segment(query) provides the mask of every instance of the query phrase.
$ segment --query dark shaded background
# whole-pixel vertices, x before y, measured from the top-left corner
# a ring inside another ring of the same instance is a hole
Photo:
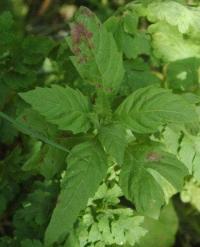
[[[0,0],[0,12],[7,10],[12,11],[15,17],[19,19],[19,24],[22,24],[26,26],[26,31],[31,33],[50,34],[55,34],[61,31],[65,31],[68,23],[72,17],[75,10],[81,5],[86,6],[95,11],[101,20],[105,20],[109,16],[119,7],[124,5],[126,3],[130,2],[130,0]]]

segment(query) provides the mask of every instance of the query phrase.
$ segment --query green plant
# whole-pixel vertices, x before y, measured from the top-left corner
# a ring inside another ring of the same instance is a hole
[[[6,12],[0,18],[0,50],[2,55],[0,56],[1,120],[0,130],[2,151],[0,155],[1,159],[0,210],[3,220],[0,246],[46,247],[59,246],[67,247],[139,246],[155,246],[155,233],[163,226],[159,233],[161,237],[164,229],[168,234],[166,238],[160,240],[161,247],[172,246],[178,226],[176,215],[170,200],[173,195],[182,191],[185,179],[194,176],[196,180],[200,180],[199,169],[199,69],[200,65],[199,26],[200,15],[197,7],[189,7],[173,1],[146,3],[133,2],[118,11],[102,24],[94,13],[82,6],[77,12],[70,26],[70,34],[64,40],[56,42],[44,37],[29,37],[16,30],[14,22],[10,14]],[[7,230],[5,225],[8,220],[11,230]],[[170,215],[172,221],[166,219]]]

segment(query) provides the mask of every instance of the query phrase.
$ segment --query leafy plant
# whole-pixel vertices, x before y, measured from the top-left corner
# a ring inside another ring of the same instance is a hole
[[[0,245],[43,247],[61,247],[152,246],[156,245],[155,236],[157,231],[162,247],[172,246],[178,226],[177,217],[172,205],[171,197],[189,187],[184,186],[185,179],[193,178],[200,180],[199,157],[199,40],[199,8],[186,6],[176,1],[159,1],[155,3],[151,1],[130,3],[117,11],[115,15],[102,23],[95,14],[85,7],[79,7],[70,26],[69,35],[63,40],[57,42],[45,37],[36,37],[25,35],[15,28],[15,23],[10,13],[6,12],[0,16],[0,33],[3,38],[0,41],[0,90],[1,94],[0,131],[1,135],[0,192],[2,225]],[[161,237],[165,229],[167,233],[166,238]],[[191,205],[197,203],[191,198]],[[5,227],[9,220],[9,230]]]

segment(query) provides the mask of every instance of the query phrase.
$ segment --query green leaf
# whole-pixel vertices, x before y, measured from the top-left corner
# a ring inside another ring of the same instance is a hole
[[[188,91],[194,91],[199,88],[199,73],[198,71],[200,67],[200,59],[196,58],[186,58],[188,59],[178,60],[170,63],[168,64],[166,72],[167,80],[169,87],[177,90]]]
[[[2,47],[0,47],[0,52],[1,50],[2,52],[2,48],[7,48],[11,45],[12,45],[13,41],[15,40],[15,36],[13,32],[14,21],[12,16],[10,12],[3,12],[0,17],[0,34],[1,38],[0,43]],[[4,51],[6,50],[3,49],[3,50]]]
[[[45,241],[48,246],[57,241],[68,233],[69,233],[72,228],[73,224],[76,220],[80,211],[86,207],[88,199],[93,196],[97,190],[100,183],[106,175],[107,169],[106,159],[105,154],[101,147],[97,144],[91,142],[87,142],[76,146],[72,150],[72,151],[67,160],[68,165],[68,169],[66,175],[65,182],[63,182],[62,189],[56,206],[52,215],[52,217],[46,232]]]
[[[24,195],[24,197],[20,202],[19,206],[14,213],[13,218],[13,226],[15,230],[15,235],[18,239],[27,238],[31,239],[35,237],[38,239],[42,239],[47,225],[50,219],[52,208],[55,203],[55,199],[59,189],[58,184],[52,181],[53,180],[49,181],[34,181],[30,187],[31,191],[28,194]]]
[[[75,56],[71,57],[73,63],[83,79],[97,87],[102,87],[105,92],[117,91],[122,81],[124,73],[122,58],[122,54],[118,51],[117,46],[113,37],[100,22],[95,15],[86,8],[81,6],[76,16],[75,21],[71,28],[71,36],[68,40],[68,43]]]
[[[178,229],[178,218],[171,202],[170,204],[162,209],[161,214],[159,220],[157,220],[147,217],[144,218],[144,222],[143,227],[148,231],[146,235],[142,238],[141,239],[138,245],[138,247],[168,247],[174,246],[173,245],[175,241],[175,236]]]
[[[193,177],[192,179],[191,179],[185,183],[185,185],[182,191],[180,196],[182,201],[185,203],[189,203],[196,209],[200,212],[200,182],[195,180]]]
[[[98,227],[102,235],[102,237],[104,244],[108,244],[110,245],[115,243],[115,239],[113,235],[112,234],[110,227],[110,223],[109,218],[107,215],[103,215],[99,217],[98,218]]]
[[[40,174],[42,174],[46,179],[50,179],[54,177],[56,174],[60,174],[61,171],[66,167],[65,164],[66,153],[62,151],[55,148],[49,146],[45,146],[43,150],[42,149],[41,158],[40,156],[41,160],[43,157],[43,161],[40,160],[40,163],[38,163]]]
[[[31,151],[29,154],[30,157],[27,157],[26,162],[23,164],[22,169],[22,170],[27,171],[32,171],[37,170],[38,167],[39,169],[38,165],[40,158],[41,149],[42,145],[42,142],[38,141],[37,141],[33,143],[30,144],[32,144]]]
[[[120,178],[120,183],[125,196],[135,204],[137,210],[141,213],[154,218],[158,218],[160,209],[164,204],[168,197],[172,195],[176,192],[181,190],[183,185],[184,178],[188,173],[188,171],[184,164],[177,160],[176,156],[166,152],[162,151],[160,147],[156,145],[140,145],[138,144],[129,149],[126,154],[124,163],[122,167]]]
[[[106,20],[103,25],[105,26],[109,33],[110,32],[114,34],[118,29],[118,27],[120,20],[121,19],[115,16],[112,16]]]
[[[196,179],[200,181],[200,168],[199,164],[200,160],[200,151],[199,153],[200,147],[200,136],[193,136],[188,134],[184,136],[181,141],[178,154],[179,159],[185,164],[190,172]]]
[[[163,135],[161,140],[162,142],[166,147],[167,151],[172,153],[176,155],[181,162],[187,167],[190,174],[198,180],[200,181],[200,168],[199,164],[200,160],[200,136],[198,135],[192,135],[188,133],[183,129],[182,129],[178,126],[174,128],[170,127],[165,128],[162,134]]]
[[[166,62],[193,57],[200,57],[200,50],[199,43],[194,40],[190,38],[185,39],[185,38],[182,34],[178,32],[177,28],[168,24],[164,22],[158,22],[158,23],[151,25],[148,30],[152,35],[152,45],[154,49],[154,53],[156,57],[161,58]]]
[[[21,112],[21,114],[17,117],[16,121],[17,121],[23,125],[23,124],[25,125],[34,132],[36,132],[44,136],[53,138],[54,137],[57,130],[56,126],[52,124],[47,122],[45,118],[42,116],[36,111],[30,108],[26,108],[25,110]]]
[[[66,152],[64,152],[56,148],[46,145],[42,147],[42,143],[38,141],[31,145],[33,146],[30,154],[30,158],[28,155],[27,159],[22,168],[22,170],[27,171],[32,171],[33,174],[36,171],[47,179],[51,179],[52,178],[57,174],[58,174],[65,168],[66,164],[65,165]]]
[[[133,246],[137,243],[144,237],[147,232],[142,226],[141,228],[141,223],[143,223],[144,219],[145,218],[141,216],[129,217],[122,214],[120,215],[119,213],[119,219],[111,223],[111,230],[112,234],[114,237],[116,244],[121,245],[126,244],[132,246]]]
[[[164,2],[155,2],[150,4],[147,9],[147,16],[149,20],[153,22],[158,21],[165,21],[171,25],[173,26],[177,26],[180,33],[187,33],[192,29],[198,32],[200,31],[200,18],[199,9],[197,8],[190,8],[174,1],[166,1]]]
[[[135,59],[134,61],[132,60],[128,60],[124,62],[125,68],[125,74],[123,82],[123,87],[121,87],[122,94],[125,95],[129,95],[131,91],[132,92],[140,88],[146,87],[151,85],[155,85],[159,86],[161,81],[157,75],[149,68],[148,64],[147,64],[141,59]]]
[[[187,92],[189,93],[183,93],[182,96],[187,101],[191,104],[196,104],[200,103],[200,96],[194,93],[193,93]]]
[[[3,109],[4,105],[6,102],[7,98],[8,98],[10,93],[10,89],[0,80],[0,109]]]
[[[102,127],[99,132],[99,139],[101,143],[105,148],[108,153],[114,158],[115,158],[119,165],[120,163],[120,166],[123,162],[124,155],[126,144],[127,144],[126,139],[126,131],[124,127],[119,124],[110,124],[110,125]]]
[[[75,231],[71,231],[71,232],[64,245],[62,246],[65,247],[80,247],[79,241],[78,240],[74,232]]]
[[[146,33],[138,31],[137,33],[138,20],[138,16],[134,13],[126,13],[125,16],[121,17],[122,18],[113,17],[109,18],[104,24],[108,31],[112,32],[115,39],[119,48],[125,55],[128,59],[134,58],[133,59],[137,58],[137,56],[144,54],[149,55],[150,53],[150,37],[148,37]]]
[[[193,106],[191,105],[180,96],[173,94],[168,90],[156,87],[150,86],[148,87],[139,89],[127,97],[121,104],[118,108],[116,112],[117,117],[130,128],[134,131],[140,133],[150,133],[156,131],[160,125],[168,123],[190,123],[198,121],[197,115]]]
[[[128,39],[125,38],[124,43],[124,51],[128,59],[129,58],[135,58],[140,55],[144,54],[149,55],[150,53],[150,45],[149,41],[148,36],[142,33],[138,33],[134,38]]]
[[[138,26],[139,18],[134,12],[134,14],[132,13],[128,13],[130,14],[126,14],[123,19],[123,24],[125,32],[132,34],[135,34],[137,31]]]
[[[43,246],[40,241],[36,240],[31,240],[28,239],[21,241],[21,247],[43,247]]]
[[[33,83],[35,83],[37,77],[35,71],[31,70],[27,68],[23,69],[25,70],[21,72],[20,70],[18,71],[17,72],[17,68],[15,68],[15,71],[9,71],[6,73],[5,73],[3,77],[4,79],[5,84],[10,88],[18,91],[23,89],[23,90],[30,87]]]
[[[134,34],[136,35],[131,35],[129,31],[128,33],[124,27],[122,20],[120,21],[122,22],[116,23],[117,26],[118,24],[117,29],[112,30],[114,37],[120,50],[123,51],[123,52],[128,59],[134,58],[133,59],[137,58],[137,56],[144,54],[150,55],[150,40],[148,36],[144,33],[142,32],[138,32]]]
[[[39,37],[29,36],[25,38],[22,45],[22,51],[24,55],[23,62],[26,64],[34,65],[40,62],[48,55],[49,51],[53,48],[54,44],[53,41],[45,37]]]
[[[42,115],[51,123],[55,124],[62,130],[69,130],[76,134],[76,133],[85,132],[90,128],[90,124],[88,119],[88,115],[90,108],[87,98],[79,91],[68,87],[63,88],[62,86],[54,85],[50,88],[43,88],[37,87],[36,89],[29,91],[25,93],[20,93],[20,96],[28,103],[32,105],[33,109],[37,111]]]
[[[10,31],[13,26],[14,22],[13,18],[10,12],[6,11],[2,13],[0,17],[0,22],[1,32],[4,31]]]
[[[7,121],[11,124],[17,129],[23,133],[30,136],[30,137],[38,139],[51,146],[58,149],[66,152],[69,153],[70,151],[63,146],[51,140],[45,136],[42,135],[34,130],[30,129],[27,125],[25,125],[19,121],[15,120],[4,113],[2,112],[0,112],[0,118],[2,118]]]
[[[94,222],[91,227],[88,237],[88,241],[91,242],[95,243],[96,242],[102,240],[101,234],[98,227],[98,224]]]
[[[162,136],[160,140],[165,146],[166,151],[171,153],[175,155],[177,155],[177,153],[179,149],[179,142],[181,135],[181,129],[179,128],[171,128],[174,126],[166,126],[164,130],[162,132]]]

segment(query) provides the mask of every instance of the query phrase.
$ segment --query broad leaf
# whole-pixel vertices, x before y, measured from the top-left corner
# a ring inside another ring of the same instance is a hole
[[[42,115],[51,123],[55,124],[62,130],[69,130],[76,134],[76,133],[85,132],[90,128],[90,124],[88,118],[88,114],[90,109],[89,104],[87,99],[80,91],[72,89],[73,88],[67,87],[64,88],[58,85],[54,85],[50,88],[43,88],[37,87],[36,89],[29,91],[25,93],[20,93],[20,96],[36,110]]]
[[[132,59],[130,58],[134,59],[138,56],[142,54],[150,55],[150,46],[148,36],[142,33],[137,33],[134,37],[123,31],[125,30],[118,28],[120,29],[116,31],[115,36],[116,39],[118,44],[119,44],[120,49],[123,51],[127,58]]]
[[[190,123],[198,121],[197,115],[193,106],[191,105],[180,96],[173,94],[168,90],[156,87],[150,86],[145,88],[140,89],[134,92],[126,98],[118,108],[116,112],[117,117],[123,122],[130,128],[134,131],[140,133],[150,133],[156,131],[159,126],[163,124],[170,123]]]
[[[183,179],[188,173],[188,171],[184,164],[177,160],[175,156],[171,154],[165,152],[161,150],[160,146],[148,145],[136,145],[130,148],[126,154],[124,163],[122,167],[121,175],[120,180],[122,189],[126,197],[134,203],[138,212],[142,213],[151,217],[158,218],[160,209],[168,198],[176,192],[181,190],[183,183]]]
[[[200,57],[200,49],[199,44],[195,39],[191,39],[191,37],[186,39],[185,38],[183,34],[179,33],[177,28],[168,24],[164,22],[158,22],[158,23],[151,25],[148,30],[152,35],[152,46],[154,50],[154,55],[155,53],[156,57],[161,58],[166,62],[193,57]]]
[[[105,148],[108,153],[114,158],[115,158],[117,162],[121,165],[123,162],[124,155],[126,144],[126,131],[124,127],[119,124],[111,124],[107,126],[101,128],[99,134],[99,139],[102,144]]]
[[[165,2],[155,2],[150,4],[147,9],[147,16],[149,20],[153,22],[161,20],[161,21],[165,21],[171,25],[173,26],[177,26],[180,33],[185,33],[189,32],[191,28],[196,31],[200,33],[200,14],[199,9],[195,8],[190,8],[174,1],[167,1]]]
[[[149,55],[150,53],[150,40],[148,36],[143,32],[137,31],[138,21],[138,16],[132,13],[130,14],[126,14],[124,17],[120,18],[112,17],[107,20],[104,24],[108,31],[113,33],[113,35],[115,39],[120,50],[124,53],[127,58],[131,59],[131,58],[135,59],[138,55],[144,54]]]
[[[142,61],[144,60],[138,59],[133,60],[135,61],[129,60],[124,62],[125,68],[126,70],[123,82],[123,87],[121,87],[121,91],[125,93],[125,95],[129,95],[131,91],[132,92],[140,88],[146,87],[152,85],[160,85],[161,80],[159,78],[148,66],[147,64]]]
[[[170,204],[163,208],[161,212],[161,214],[159,220],[157,220],[147,217],[145,217],[144,224],[144,228],[148,231],[146,235],[142,238],[141,239],[138,245],[138,247],[166,247],[170,247],[174,245],[176,233],[178,229],[178,217],[177,217],[175,209],[174,210],[173,206],[171,202]]]
[[[86,207],[88,199],[93,196],[97,190],[100,183],[106,175],[107,167],[106,161],[105,154],[101,147],[94,143],[86,142],[74,147],[72,151],[67,160],[68,165],[68,169],[66,175],[65,181],[63,183],[61,191],[56,207],[53,212],[51,220],[47,229],[45,239],[47,246],[48,246],[57,241],[68,233],[69,233],[73,226],[73,224],[76,220],[80,211]]]
[[[91,11],[84,7],[81,7],[76,16],[75,21],[71,28],[71,36],[68,40],[68,43],[75,56],[71,57],[73,63],[83,79],[93,84],[97,87],[102,87],[104,91],[108,92],[117,91],[122,81],[124,72],[122,60],[122,54],[118,51],[117,46],[113,37],[100,22],[97,18]]]
[[[196,58],[186,58],[188,59],[178,60],[169,64],[166,71],[167,73],[167,80],[169,87],[175,89],[175,90],[190,91],[194,91],[198,89],[199,87],[199,71],[198,73],[200,66],[200,59]]]
[[[132,14],[134,13],[127,13],[123,18],[123,24],[125,32],[129,33],[134,35],[138,30],[138,26],[139,18],[136,13]]]

